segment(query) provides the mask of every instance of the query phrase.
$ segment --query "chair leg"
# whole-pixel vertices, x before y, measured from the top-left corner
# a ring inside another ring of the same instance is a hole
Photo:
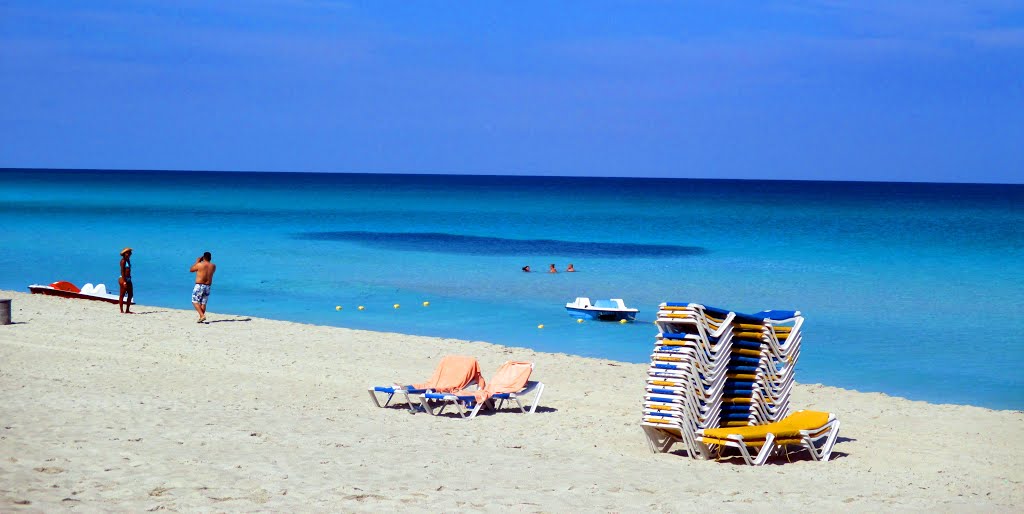
[[[838,437],[840,422],[836,420],[832,428],[828,438],[822,449],[822,461],[828,461]]]
[[[450,401],[446,400],[439,400],[439,404],[437,408],[435,410],[435,414],[439,415],[439,414],[443,413],[444,410],[448,408],[451,403]]]
[[[752,466],[760,466],[764,464],[773,452],[775,448],[774,442],[775,438],[773,434],[769,433],[766,438],[765,442],[756,456],[752,457],[747,449],[747,445],[743,442],[742,437],[737,436],[737,447],[746,463]]]
[[[368,392],[370,397],[373,402],[378,408],[382,407],[376,394],[374,390],[369,390]],[[388,399],[390,402],[390,395]]]
[[[404,397],[408,410],[412,411],[416,410],[415,409],[412,399],[409,396],[408,390],[399,390],[394,393],[392,393],[392,397],[396,394],[401,393]],[[393,399],[389,396],[388,403]],[[388,404],[386,402],[385,406]]]
[[[687,454],[690,458],[701,460],[708,460],[712,458],[711,453],[711,449],[708,445],[704,444],[692,430],[687,430],[680,427],[680,440],[686,446]],[[719,453],[721,449],[719,446]]]
[[[700,460],[711,460],[711,452],[709,447],[701,442],[694,440],[691,446],[687,448],[688,455],[692,458]]]
[[[471,419],[475,417],[479,412],[486,402],[481,402],[477,401],[472,410],[470,411],[468,416],[463,416],[467,419]]]
[[[529,410],[530,413],[534,413],[540,401],[542,395],[544,391],[545,387],[543,383],[538,383],[538,389],[536,395],[533,400],[532,404]]]
[[[485,407],[488,401],[480,402],[479,401],[469,402],[457,399],[452,402],[458,406],[460,414],[463,418],[470,419],[476,416],[483,407]]]
[[[673,438],[665,432],[654,427],[642,426],[646,437],[649,449],[654,453],[663,453],[667,452],[669,447],[674,443]]]
[[[420,395],[415,397],[418,402],[419,402],[421,406],[424,411],[431,415],[436,415],[435,410],[431,407],[429,399],[427,399],[425,395]]]
[[[827,462],[829,459],[838,436],[839,422],[840,421],[836,420],[830,430],[823,444],[819,447],[815,447],[812,440],[807,437],[804,440],[804,445],[809,451],[813,459],[817,461]]]
[[[522,402],[520,401],[518,397],[512,397],[508,400],[511,402],[514,401],[516,405],[522,413],[526,413],[527,409],[523,406]]]

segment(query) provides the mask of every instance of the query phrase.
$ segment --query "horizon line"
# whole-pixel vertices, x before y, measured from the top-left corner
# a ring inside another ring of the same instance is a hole
[[[750,178],[680,177],[646,176],[615,176],[607,175],[601,176],[579,175],[543,175],[512,173],[450,173],[428,172],[354,172],[332,171],[312,171],[294,170],[290,171],[270,170],[225,170],[138,168],[70,168],[30,167],[8,167],[0,166],[0,172],[19,171],[88,172],[129,172],[152,173],[150,172],[245,174],[296,174],[319,175],[361,175],[471,177],[557,178],[568,179],[632,179],[655,180],[739,181],[746,182],[768,181],[775,182],[824,183],[892,184],[974,185],[993,186],[1024,186],[1024,182],[939,182],[904,180],[893,181],[837,179]]]

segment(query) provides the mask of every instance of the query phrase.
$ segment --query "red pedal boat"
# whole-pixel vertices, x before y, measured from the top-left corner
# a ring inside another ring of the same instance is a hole
[[[70,298],[84,299],[102,301],[115,304],[118,304],[118,296],[113,294],[108,294],[104,284],[99,284],[95,285],[88,283],[80,289],[72,283],[65,281],[57,281],[47,286],[35,284],[28,286],[29,290],[34,294],[40,294]],[[135,301],[130,303],[134,305]]]

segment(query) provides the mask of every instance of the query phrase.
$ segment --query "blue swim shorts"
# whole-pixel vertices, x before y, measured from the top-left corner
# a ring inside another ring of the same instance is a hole
[[[204,284],[195,284],[192,294],[192,302],[197,303],[202,305],[206,305],[210,294],[211,286]]]

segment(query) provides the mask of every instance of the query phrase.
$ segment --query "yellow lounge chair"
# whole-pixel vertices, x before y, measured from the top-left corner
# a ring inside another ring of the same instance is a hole
[[[710,457],[713,449],[717,448],[718,457],[724,447],[737,448],[747,465],[763,465],[776,449],[784,449],[791,445],[800,445],[807,449],[815,461],[828,461],[838,434],[840,423],[832,413],[803,410],[793,413],[779,421],[768,424],[738,427],[701,429],[696,432],[701,451],[706,457]],[[749,453],[748,448],[761,448],[754,456]]]

